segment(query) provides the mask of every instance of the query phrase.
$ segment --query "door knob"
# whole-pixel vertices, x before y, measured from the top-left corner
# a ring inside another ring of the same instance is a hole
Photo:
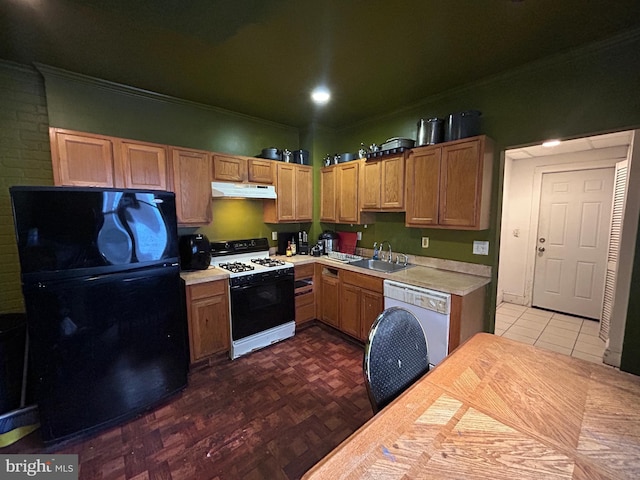
[[[545,249],[544,247],[538,247],[538,252],[542,253],[546,250]]]

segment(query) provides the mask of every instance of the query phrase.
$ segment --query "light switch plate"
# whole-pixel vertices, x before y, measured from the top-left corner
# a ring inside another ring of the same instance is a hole
[[[474,241],[473,244],[473,254],[480,255],[488,255],[489,253],[489,242],[487,241]]]
[[[422,239],[421,244],[422,248],[428,248],[429,246],[429,237],[422,237]]]
[[[276,231],[272,232],[272,240],[276,241],[278,238],[278,232],[274,232]]]

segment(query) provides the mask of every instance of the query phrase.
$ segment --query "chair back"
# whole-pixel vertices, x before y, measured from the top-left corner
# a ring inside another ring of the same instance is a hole
[[[427,340],[423,329],[415,315],[403,308],[397,307],[392,307],[383,311],[377,318],[371,327],[365,348],[364,363],[363,367],[369,396],[374,413],[382,409],[419,378],[425,374],[429,369]]]

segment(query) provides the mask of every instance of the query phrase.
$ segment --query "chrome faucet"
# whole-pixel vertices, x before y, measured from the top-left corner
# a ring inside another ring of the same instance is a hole
[[[386,261],[390,263],[392,263],[392,249],[391,245],[389,241],[386,240],[380,243],[380,250],[382,253],[384,244],[387,243],[388,247],[388,257]]]

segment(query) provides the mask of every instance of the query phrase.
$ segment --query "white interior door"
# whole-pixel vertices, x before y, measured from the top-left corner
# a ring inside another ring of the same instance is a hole
[[[599,320],[602,309],[612,199],[614,168],[595,169],[543,174],[537,240],[537,254],[535,266],[532,302],[534,306]]]

